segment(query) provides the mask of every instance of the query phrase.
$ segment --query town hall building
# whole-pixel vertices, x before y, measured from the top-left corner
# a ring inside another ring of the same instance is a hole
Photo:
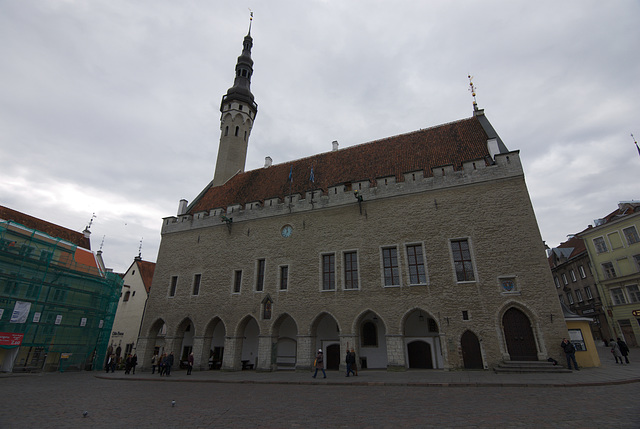
[[[161,244],[136,352],[143,369],[149,368],[153,353],[172,352],[181,362],[193,351],[196,369],[310,370],[319,349],[324,352],[326,369],[342,368],[345,351],[354,347],[359,367],[395,370],[411,368],[456,369],[491,369],[506,361],[545,361],[550,357],[561,358],[560,342],[567,332],[527,187],[518,151],[509,150],[476,103],[471,117],[342,149],[334,142],[333,150],[275,165],[267,158],[264,167],[244,172],[249,137],[258,111],[250,86],[253,69],[251,54],[253,40],[249,30],[236,65],[234,84],[222,98],[220,142],[214,178],[191,203],[181,200],[177,214],[163,219]]]

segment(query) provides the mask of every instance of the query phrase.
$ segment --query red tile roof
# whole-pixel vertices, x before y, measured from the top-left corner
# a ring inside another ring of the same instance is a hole
[[[147,293],[150,292],[153,276],[155,269],[156,263],[136,259],[137,266]]]
[[[193,202],[189,210],[190,214],[236,204],[242,204],[277,197],[283,198],[291,193],[303,194],[307,191],[322,189],[325,195],[329,187],[340,184],[368,180],[374,182],[376,178],[394,176],[401,182],[405,172],[423,170],[425,177],[432,176],[432,168],[452,164],[455,170],[461,170],[463,162],[484,158],[489,155],[487,144],[488,137],[477,117],[467,119],[349,147],[341,150],[322,153],[317,155],[238,174],[223,185],[206,189],[197,200]],[[315,182],[309,181],[312,167],[314,172]],[[292,171],[293,182],[288,181]]]
[[[53,237],[62,239],[85,249],[91,250],[90,240],[89,238],[85,238],[83,233],[75,231],[28,215],[6,207],[0,206],[0,219],[11,221],[21,224],[29,228],[43,232]]]

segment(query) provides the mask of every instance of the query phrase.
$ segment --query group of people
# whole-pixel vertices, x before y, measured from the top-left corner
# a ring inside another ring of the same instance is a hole
[[[630,363],[628,358],[629,352],[629,348],[625,341],[618,337],[616,342],[613,338],[609,340],[609,345],[611,348],[611,352],[614,356],[616,363],[624,364],[623,357],[628,365]]]
[[[130,374],[132,370],[134,375],[137,364],[137,355],[135,354],[129,354],[126,359],[125,362],[125,374]]]
[[[172,367],[174,363],[174,357],[173,352],[168,354],[164,353],[162,355],[154,354],[151,360],[152,374],[156,374],[155,373],[156,366],[161,377],[163,375],[170,376]]]
[[[357,368],[355,350],[352,348],[351,350],[347,349],[345,361],[347,368],[346,373],[346,377],[349,377],[351,372],[352,373],[356,376],[358,375],[357,370]]]

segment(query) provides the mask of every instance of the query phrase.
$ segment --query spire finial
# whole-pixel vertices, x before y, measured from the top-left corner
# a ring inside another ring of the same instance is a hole
[[[101,252],[104,244],[104,243],[106,235],[103,235],[103,236],[99,249]]]
[[[640,146],[639,148],[638,143],[635,138],[632,132],[631,134],[630,134],[633,140],[634,140],[634,144],[635,144],[639,154],[640,156]]]
[[[250,22],[248,34],[250,37],[251,28],[253,17],[253,12],[249,7],[250,15]]]
[[[471,92],[473,99],[473,105],[474,111],[477,111],[478,109],[477,105],[476,98],[475,86],[472,81],[473,78],[474,77],[469,74],[468,76],[470,89],[468,90]]]
[[[139,244],[139,251],[138,258],[142,259],[141,256],[141,252],[143,240],[143,238],[142,236]]]

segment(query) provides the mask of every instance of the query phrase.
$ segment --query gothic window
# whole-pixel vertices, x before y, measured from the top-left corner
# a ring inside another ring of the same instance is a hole
[[[322,261],[323,283],[323,290],[335,290],[336,285],[335,282],[335,254],[326,254],[322,256]]]
[[[344,252],[344,274],[345,280],[344,289],[358,289],[358,269],[357,252],[353,251],[354,252]]]
[[[241,288],[242,274],[242,270],[236,270],[234,274],[234,283],[233,292],[236,293],[240,293]]]
[[[256,287],[256,291],[262,291],[264,290],[264,286],[265,264],[265,259],[259,259],[257,262],[257,268]]]
[[[451,244],[457,280],[458,282],[469,281],[475,281],[468,239],[462,239],[460,240],[452,240]]]
[[[239,126],[236,126],[235,131],[235,136],[238,136],[239,132]]]
[[[177,287],[178,276],[172,276],[171,279],[169,295],[171,297],[175,296]]]
[[[199,293],[200,284],[201,280],[201,274],[197,274],[194,276],[192,296],[193,295],[198,295]]]
[[[288,270],[288,266],[281,266],[280,269],[280,290],[287,290],[288,288],[288,277],[289,275]]]
[[[400,284],[399,275],[399,269],[398,264],[397,251],[396,247],[392,247],[388,248],[383,248],[382,251],[383,260],[384,278],[384,286],[397,286]]]
[[[224,136],[228,136],[229,127],[227,126],[225,127]]]
[[[407,261],[409,269],[410,284],[426,284],[426,278],[424,260],[423,256],[422,245],[419,244],[415,245],[407,245],[406,249],[407,251]]]
[[[272,304],[273,302],[269,296],[267,296],[263,301],[263,319],[266,320],[270,320],[272,315]]]
[[[363,324],[362,329],[362,346],[374,346],[374,347],[378,345],[377,338],[377,330],[375,325],[372,321],[368,321]]]

